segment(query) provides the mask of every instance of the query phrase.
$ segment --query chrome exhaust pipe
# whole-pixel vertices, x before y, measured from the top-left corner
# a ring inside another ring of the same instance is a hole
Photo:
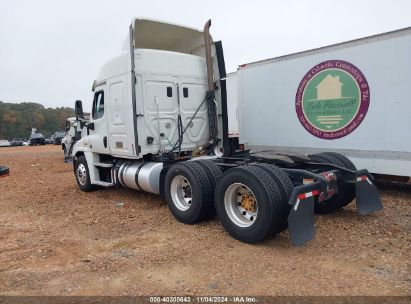
[[[204,26],[204,38],[205,44],[206,62],[207,70],[208,88],[209,92],[214,90],[213,71],[213,66],[211,52],[211,37],[209,31],[209,30],[211,26],[211,20],[212,19],[208,20]]]
[[[205,49],[206,61],[207,73],[208,87],[207,98],[214,98],[214,93],[215,89],[214,84],[214,75],[212,58],[211,53],[211,37],[209,31],[211,24],[211,18],[205,23],[203,32],[204,34]],[[191,154],[193,157],[203,155],[209,149],[215,145],[215,140],[211,131],[212,129],[210,125],[210,135],[209,142],[194,149]],[[215,122],[217,126],[217,119]],[[210,105],[209,107],[208,106],[210,112]],[[217,127],[215,125],[215,130]]]

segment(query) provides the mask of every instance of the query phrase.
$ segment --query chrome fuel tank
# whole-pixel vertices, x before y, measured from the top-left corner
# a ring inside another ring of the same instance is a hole
[[[160,193],[160,189],[159,185],[160,179],[160,174],[163,167],[163,163],[151,162],[128,162],[121,165],[118,171],[118,180],[122,186],[138,190],[142,190],[148,192],[158,194]]]

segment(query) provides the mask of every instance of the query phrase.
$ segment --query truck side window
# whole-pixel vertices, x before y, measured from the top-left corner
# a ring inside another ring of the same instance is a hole
[[[104,116],[104,92],[102,91],[100,91],[95,93],[93,102],[92,115],[93,119],[98,119]]]
[[[183,89],[183,96],[184,98],[188,98],[188,89],[189,88],[185,87]]]
[[[172,87],[167,87],[167,97],[172,97]]]

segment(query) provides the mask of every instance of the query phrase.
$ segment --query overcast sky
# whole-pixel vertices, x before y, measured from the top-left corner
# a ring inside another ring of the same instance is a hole
[[[228,73],[235,70],[239,64],[260,60],[411,26],[411,0],[345,0],[341,1],[319,0],[294,1],[224,0],[211,1],[177,0],[110,0],[80,1],[38,0],[34,1],[0,0],[0,100],[7,102],[17,102],[26,101],[39,102],[47,107],[68,106],[73,107],[76,99],[83,100],[84,110],[89,112],[91,105],[91,87],[101,65],[108,59],[118,54],[133,16],[139,16],[168,21],[201,29],[205,21],[210,17],[213,21],[211,31],[215,41],[222,39]]]

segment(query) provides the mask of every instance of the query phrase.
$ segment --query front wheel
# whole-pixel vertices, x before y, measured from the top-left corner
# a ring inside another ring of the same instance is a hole
[[[75,173],[76,179],[78,186],[82,191],[87,192],[91,191],[95,189],[95,185],[92,185],[90,179],[89,171],[86,159],[84,155],[80,155],[77,159],[75,163]]]

